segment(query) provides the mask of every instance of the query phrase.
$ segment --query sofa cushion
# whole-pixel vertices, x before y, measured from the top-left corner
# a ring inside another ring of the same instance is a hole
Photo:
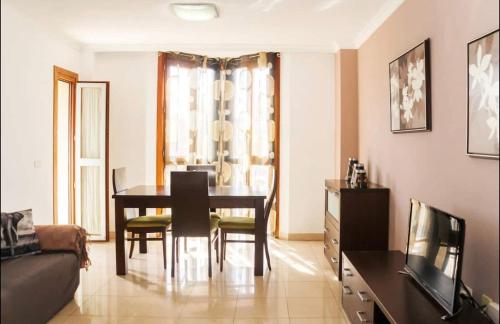
[[[1,262],[1,323],[45,323],[72,299],[79,284],[79,258],[73,253],[57,252],[25,256],[18,258],[7,260]]]
[[[37,235],[34,228],[31,209],[22,211],[6,213],[2,212],[1,215],[1,241],[0,245],[1,257],[2,260],[28,254],[33,254],[40,253],[41,251]]]

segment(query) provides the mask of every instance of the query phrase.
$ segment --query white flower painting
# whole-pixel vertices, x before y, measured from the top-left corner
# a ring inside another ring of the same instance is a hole
[[[430,82],[428,64],[428,59],[429,39],[414,48],[389,64],[390,75],[391,113],[391,131],[396,132],[421,131],[426,131],[430,130],[430,93],[426,92],[431,90],[429,86]]]
[[[499,33],[498,30],[468,44],[468,122],[467,153],[471,155],[477,156],[498,158],[499,154]]]

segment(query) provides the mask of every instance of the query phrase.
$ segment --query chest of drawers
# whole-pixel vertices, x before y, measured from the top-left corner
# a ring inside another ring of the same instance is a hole
[[[342,268],[342,250],[387,250],[388,244],[389,200],[389,189],[375,184],[369,183],[366,188],[362,189],[351,187],[347,181],[339,180],[325,180],[325,210],[324,233],[324,254],[339,279],[342,280],[342,272],[338,270]]]

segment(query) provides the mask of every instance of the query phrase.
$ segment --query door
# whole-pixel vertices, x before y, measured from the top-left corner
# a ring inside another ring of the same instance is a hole
[[[76,85],[79,74],[54,65],[53,74],[53,180],[53,220],[54,224],[74,224],[74,189],[73,157],[74,119]]]
[[[109,239],[108,228],[109,224],[108,217],[108,124],[109,82],[78,82],[76,86],[75,133],[75,223],[86,229],[90,240],[99,241],[105,241]]]

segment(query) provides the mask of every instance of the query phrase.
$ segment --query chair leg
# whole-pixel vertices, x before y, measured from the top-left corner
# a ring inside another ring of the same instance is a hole
[[[208,273],[210,279],[212,276],[212,270],[211,253],[211,234],[209,234],[207,238],[208,242]]]
[[[223,256],[224,251],[224,247],[225,241],[224,242],[225,234],[221,229],[220,236],[220,269],[221,273],[223,270],[224,254]]]
[[[167,246],[166,241],[166,231],[163,231],[162,236],[162,243],[163,261],[164,269],[167,269],[167,259],[166,250]]]
[[[132,258],[135,242],[133,239],[135,238],[135,233],[132,233],[132,240],[130,245],[129,258]]]
[[[217,235],[215,241],[216,258],[216,262],[219,263],[219,230],[218,231],[217,229],[216,234]]]
[[[227,259],[226,258],[226,247],[227,233],[224,233],[223,246],[223,260]]]
[[[271,271],[271,267],[269,251],[268,246],[267,237],[264,241],[265,254],[266,254],[267,263],[269,271]]]
[[[176,240],[176,263],[180,262],[179,261],[179,237],[177,237]]]
[[[174,277],[175,269],[175,247],[176,239],[172,234],[172,247],[171,264],[171,275],[172,279]]]

